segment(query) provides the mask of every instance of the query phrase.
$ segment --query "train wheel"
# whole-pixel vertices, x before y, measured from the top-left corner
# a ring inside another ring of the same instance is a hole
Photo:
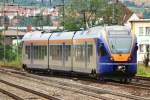
[[[22,66],[23,71],[27,71],[27,67],[24,63]]]
[[[97,71],[93,70],[92,69],[91,74],[88,75],[93,78],[97,77],[96,72]]]
[[[104,77],[100,75],[96,75],[96,79],[101,82],[104,82]]]
[[[127,78],[122,78],[120,79],[120,83],[126,84],[125,83],[127,82]]]
[[[127,83],[131,83],[132,79],[131,78],[127,78]]]
[[[52,77],[54,74],[53,70],[49,70],[48,72]]]
[[[121,83],[126,84],[131,82],[133,80],[130,78],[121,78],[120,81]]]

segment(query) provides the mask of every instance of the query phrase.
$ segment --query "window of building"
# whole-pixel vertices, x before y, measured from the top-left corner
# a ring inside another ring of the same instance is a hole
[[[150,35],[150,27],[146,27],[146,35]]]
[[[146,45],[146,52],[150,52],[150,45]]]
[[[143,27],[139,27],[139,35],[144,35],[144,28]]]
[[[140,52],[144,52],[144,45],[142,44],[139,45],[139,50]]]

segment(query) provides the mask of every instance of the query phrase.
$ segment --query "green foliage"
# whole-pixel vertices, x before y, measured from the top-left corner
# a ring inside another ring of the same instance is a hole
[[[139,64],[138,66],[137,75],[140,76],[150,77],[150,67],[146,67],[142,64]]]
[[[73,16],[66,16],[64,20],[64,28],[70,30],[76,30],[81,29],[79,28],[83,26],[81,26],[82,24],[81,25],[82,21],[81,18],[77,18]]]
[[[104,23],[109,25],[112,24],[122,24],[123,12],[123,8],[121,4],[116,2],[117,3],[110,2],[110,0],[70,0],[65,7],[65,19],[69,19],[64,21],[65,29],[71,29],[75,27],[75,29],[78,28],[84,28],[87,24],[90,27],[97,25],[104,24]],[[78,20],[80,21],[77,21]],[[78,25],[75,25],[76,24]],[[79,26],[81,27],[78,27]]]
[[[6,53],[5,58],[6,60],[11,61],[15,59],[16,59],[17,53],[16,52],[16,48],[12,47],[14,46],[6,45],[5,48],[5,55]],[[4,60],[4,45],[0,45],[0,60]]]
[[[31,17],[21,16],[16,16],[14,17],[20,20],[20,22],[15,26],[26,26],[33,23],[30,22],[32,22],[32,18]]]
[[[41,27],[39,26],[47,26],[51,25],[51,21],[49,17],[50,16],[43,16],[43,15],[39,13],[40,14],[38,14],[35,16],[34,17],[30,16],[29,17],[23,16],[16,16],[14,17],[20,20],[20,22],[15,26],[26,26],[30,24],[33,26],[39,27],[37,26]]]
[[[145,6],[146,5],[141,5],[140,7],[136,5],[135,4],[135,3],[130,1],[126,1],[125,3],[124,1],[125,5],[127,5],[129,9],[136,13],[143,13],[145,15],[142,17],[146,18],[150,18],[150,8]]]
[[[33,16],[32,25],[35,26],[49,26],[51,23],[50,17],[48,16],[44,16],[40,13],[38,14],[34,17]]]

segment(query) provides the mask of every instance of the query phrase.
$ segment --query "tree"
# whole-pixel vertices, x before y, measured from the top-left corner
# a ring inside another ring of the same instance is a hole
[[[64,20],[65,18],[64,24],[68,26],[69,26],[69,23],[72,24],[70,23],[81,24],[76,26],[81,26],[83,28],[84,28],[88,25],[90,27],[97,25],[104,24],[104,23],[109,25],[112,24],[121,24],[121,23],[123,16],[123,8],[121,4],[122,3],[114,2],[110,2],[110,0],[70,0],[70,1],[65,3],[65,15]],[[67,27],[65,25],[66,30],[68,28],[70,29],[70,27]],[[78,20],[80,19],[82,21],[77,21],[78,18]],[[72,26],[71,24],[70,26]],[[75,27],[77,28],[79,27]]]
[[[35,16],[33,16],[33,18],[32,25],[37,27],[40,26],[38,27],[47,26],[51,25],[50,15],[49,17],[49,15],[45,16],[44,16],[40,13]]]

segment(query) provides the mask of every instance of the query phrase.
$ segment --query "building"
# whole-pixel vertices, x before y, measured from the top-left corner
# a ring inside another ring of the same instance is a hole
[[[15,24],[20,23],[20,19],[17,19],[16,16],[32,17],[38,17],[37,14],[42,14],[44,16],[49,16],[51,17],[52,25],[54,26],[58,26],[56,27],[60,26],[59,20],[60,14],[60,12],[58,8],[56,7],[54,8],[42,7],[26,6],[20,6],[13,4],[6,4],[4,8],[4,6],[0,6],[0,17],[3,16],[4,16],[3,14],[5,13],[5,16],[9,17],[7,18],[8,20],[7,22],[9,23],[6,23],[12,26],[17,25]],[[0,18],[0,24],[3,24],[4,22],[3,18]]]
[[[130,21],[135,20],[139,20],[140,19],[135,13],[132,13],[128,14],[124,22],[124,25],[130,27],[131,29],[131,26]]]
[[[137,20],[133,20],[131,22],[130,20],[131,26],[132,31],[136,34],[138,43],[138,48],[139,46],[138,53],[138,62],[143,62],[144,60],[147,56],[148,52],[150,53],[150,19],[141,19]],[[149,57],[150,59],[150,54]],[[150,66],[150,61],[149,64]]]
[[[27,32],[23,31],[17,30],[19,31],[15,30],[7,30],[5,31],[1,31],[2,34],[0,35],[5,35],[5,37],[4,42],[2,39],[1,42],[3,45],[5,41],[6,46],[7,45],[15,45],[15,43],[13,42],[18,41],[18,43],[19,43],[25,34]]]

